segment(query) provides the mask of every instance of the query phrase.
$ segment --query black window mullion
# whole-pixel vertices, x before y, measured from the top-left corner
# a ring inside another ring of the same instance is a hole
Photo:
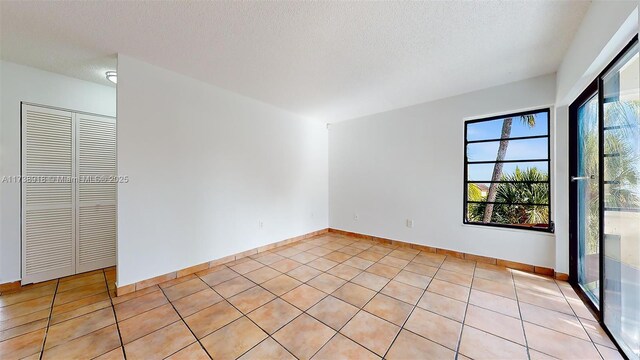
[[[471,140],[467,140],[466,143],[467,144],[483,143],[488,142],[497,142],[505,140],[509,141],[516,140],[524,140],[533,139],[544,138],[548,138],[548,135],[533,135],[535,136],[514,137],[507,138],[503,139],[498,138],[498,139],[493,138],[493,139]]]
[[[624,124],[622,125],[618,125],[606,126],[604,127],[604,131],[613,130],[630,128],[632,129],[638,127],[637,125],[631,124]]]
[[[480,204],[494,204],[513,206],[546,206],[550,205],[546,203],[543,204],[537,203],[530,203],[510,202],[495,202],[479,201],[475,201],[467,200],[467,203]]]
[[[541,109],[522,113],[502,115],[484,119],[470,120],[465,122],[464,131],[464,187],[463,191],[464,197],[463,222],[467,224],[524,229],[539,231],[553,232],[551,212],[551,175],[550,152],[550,109]],[[523,136],[518,136],[501,139],[499,138],[468,140],[468,125],[476,123],[508,118],[514,118],[526,115],[531,115],[545,112],[547,115],[547,132],[545,135]],[[547,157],[543,159],[535,159],[474,161],[469,161],[468,156],[468,145],[472,144],[481,143],[504,141],[535,139],[542,139],[547,138]],[[548,190],[547,197],[545,203],[503,202],[472,201],[468,199],[468,190],[469,184],[523,184],[527,185],[540,184],[547,184]],[[545,226],[539,226],[536,224],[505,224],[497,222],[493,223],[486,223],[470,220],[469,219],[470,204],[487,204],[513,206],[547,207],[548,215],[548,224]],[[547,180],[541,180],[537,181],[533,180],[516,181],[502,180],[493,181],[469,180],[469,165],[484,164],[511,163],[532,163],[535,162],[547,163]]]
[[[483,183],[504,183],[525,184],[543,183],[544,184],[549,183],[549,181],[543,181],[545,180],[537,181],[532,181],[534,180],[528,181],[493,181],[489,180],[485,181],[481,180],[466,180],[467,183],[476,183],[474,184]]]
[[[482,164],[503,163],[510,163],[531,162],[547,162],[550,160],[546,159],[523,159],[519,160],[504,160],[498,161],[494,160],[480,161],[468,161],[467,164],[471,165],[478,164]]]

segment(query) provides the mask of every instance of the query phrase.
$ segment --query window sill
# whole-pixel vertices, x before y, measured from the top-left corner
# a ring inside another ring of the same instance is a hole
[[[499,231],[514,232],[522,234],[522,233],[526,233],[531,235],[551,237],[555,238],[555,233],[547,231],[541,231],[526,229],[522,229],[503,227],[494,226],[486,225],[488,226],[483,225],[471,224],[462,223],[461,226],[464,227],[468,227],[481,230]]]

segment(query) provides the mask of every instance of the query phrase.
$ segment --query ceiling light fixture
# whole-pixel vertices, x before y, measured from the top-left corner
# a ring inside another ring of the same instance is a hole
[[[117,72],[115,71],[108,71],[104,74],[106,75],[106,79],[112,82],[112,83],[117,84]]]

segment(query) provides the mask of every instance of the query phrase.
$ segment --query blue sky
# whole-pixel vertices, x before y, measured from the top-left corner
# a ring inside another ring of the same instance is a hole
[[[547,158],[548,139],[542,137],[541,139],[513,140],[509,142],[505,159],[510,160]],[[467,124],[467,140],[476,140],[500,138],[504,118],[491,121]],[[535,113],[536,125],[531,128],[518,117],[513,119],[511,133],[511,137],[542,135],[548,134],[548,117],[546,112]],[[469,144],[467,150],[468,161],[490,161],[496,159],[499,141]],[[490,181],[493,170],[493,164],[478,164],[469,166],[468,171],[469,180]],[[503,173],[512,173],[517,166],[522,169],[530,167],[536,167],[543,172],[547,173],[547,162],[527,162],[523,163],[504,163]]]

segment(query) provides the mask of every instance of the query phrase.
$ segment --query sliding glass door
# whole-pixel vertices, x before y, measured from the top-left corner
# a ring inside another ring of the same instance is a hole
[[[571,269],[570,280],[597,315],[601,324],[611,335],[622,351],[631,359],[640,359],[640,75],[639,46],[637,37],[609,66],[570,107],[570,153],[571,180],[570,184],[571,254]]]
[[[625,53],[601,79],[603,107],[602,112],[604,125],[603,130],[603,158],[604,212],[603,216],[604,250],[603,314],[605,324],[623,350],[631,357],[640,358],[640,87],[638,51],[638,42]]]
[[[571,181],[575,183],[577,194],[577,201],[574,205],[577,216],[578,274],[578,284],[595,307],[599,307],[600,251],[599,210],[600,206],[599,185],[599,129],[598,106],[598,93],[595,92],[583,103],[579,107],[577,111],[577,175],[572,177]]]

